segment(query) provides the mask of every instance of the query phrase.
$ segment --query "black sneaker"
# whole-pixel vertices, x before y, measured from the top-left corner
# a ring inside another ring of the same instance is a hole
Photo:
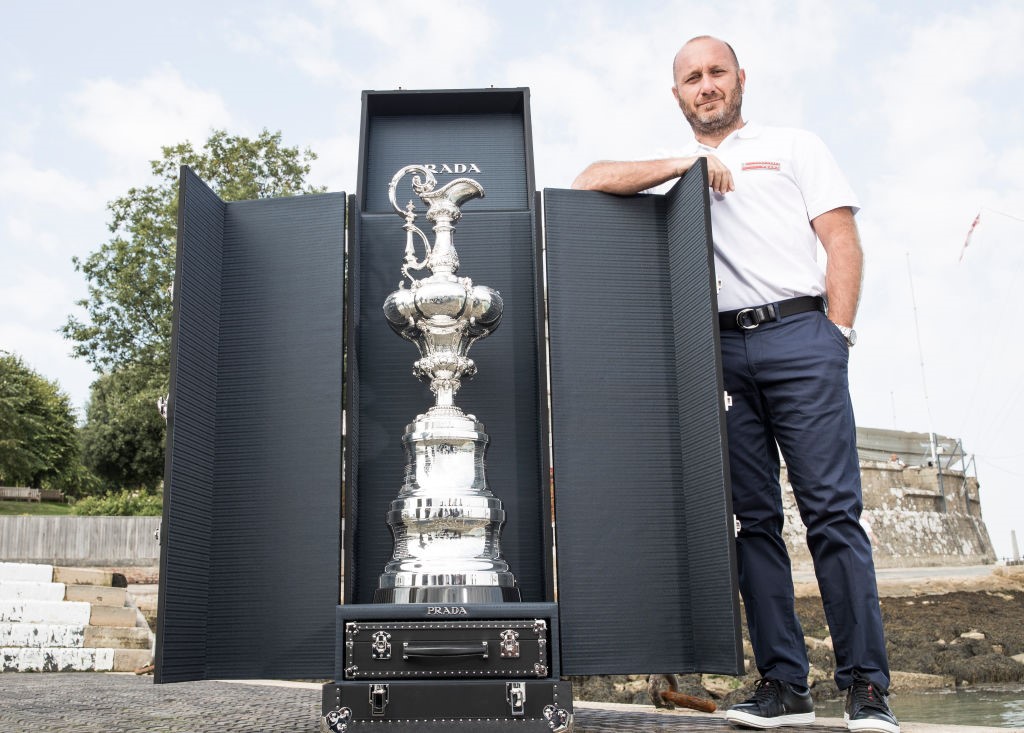
[[[790,725],[797,725],[813,723],[815,719],[813,700],[808,689],[799,692],[789,683],[767,678],[763,678],[757,681],[754,694],[749,699],[730,708],[725,714],[726,720],[733,725],[761,729],[773,728]]]
[[[853,685],[848,689],[847,694],[844,718],[850,731],[862,731],[876,733],[900,733],[900,727],[888,704],[888,691],[879,688],[873,683],[855,671]]]

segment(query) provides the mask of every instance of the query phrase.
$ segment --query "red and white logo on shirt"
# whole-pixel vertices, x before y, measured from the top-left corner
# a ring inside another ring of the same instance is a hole
[[[750,161],[742,164],[742,171],[755,170],[781,170],[781,163],[777,161]]]

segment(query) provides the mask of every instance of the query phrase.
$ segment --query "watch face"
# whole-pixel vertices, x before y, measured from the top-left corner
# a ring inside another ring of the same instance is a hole
[[[857,334],[855,330],[851,328],[847,336],[847,340],[850,346],[855,345],[857,340]]]

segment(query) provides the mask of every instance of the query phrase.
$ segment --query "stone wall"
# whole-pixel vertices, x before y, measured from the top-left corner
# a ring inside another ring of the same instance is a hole
[[[904,466],[900,461],[879,461],[861,460],[864,507],[861,522],[871,538],[876,567],[899,567],[990,564],[997,560],[981,515],[978,479],[950,469],[937,470],[933,467]],[[809,568],[811,563],[804,536],[805,529],[799,515],[785,467],[781,473],[786,524],[784,532],[794,567]]]

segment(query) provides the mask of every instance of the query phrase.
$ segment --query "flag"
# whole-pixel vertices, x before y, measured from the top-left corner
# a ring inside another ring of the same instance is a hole
[[[964,254],[971,241],[971,238],[980,220],[981,211],[979,210],[970,227],[967,233],[964,244],[961,251],[958,262],[962,262]]]

